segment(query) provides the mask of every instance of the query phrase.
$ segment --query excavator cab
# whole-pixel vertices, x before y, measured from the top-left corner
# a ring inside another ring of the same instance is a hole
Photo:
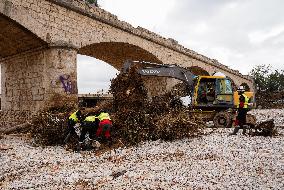
[[[232,85],[230,79],[224,77],[218,76],[199,76],[197,82],[195,86],[193,97],[193,107],[195,108],[199,108],[211,110],[215,110],[217,108],[223,108],[232,107],[234,102],[233,95]]]

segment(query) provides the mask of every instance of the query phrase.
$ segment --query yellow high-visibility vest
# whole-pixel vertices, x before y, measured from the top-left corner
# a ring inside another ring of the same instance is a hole
[[[101,121],[106,119],[111,120],[109,114],[107,113],[102,112],[101,114],[100,112],[100,115],[98,117],[99,120]]]
[[[244,94],[241,95],[245,97],[244,107],[242,108],[248,108],[249,98]],[[239,103],[240,105],[239,99],[238,101],[237,108],[239,108]]]
[[[77,112],[80,110],[78,110],[76,111],[70,115],[69,119],[72,119],[76,122],[78,122],[79,119],[77,117]]]
[[[95,121],[97,117],[95,116],[90,116],[86,117],[84,121],[92,122],[96,122]]]

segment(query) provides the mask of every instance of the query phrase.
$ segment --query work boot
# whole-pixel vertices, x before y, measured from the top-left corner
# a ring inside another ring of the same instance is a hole
[[[246,126],[243,126],[243,129],[242,134],[245,135],[246,135]]]
[[[233,132],[229,134],[229,136],[232,135],[237,135],[238,130],[239,132],[240,127],[235,127]]]
[[[110,140],[106,140],[105,144],[106,146],[107,147],[111,149],[112,145],[112,141]]]

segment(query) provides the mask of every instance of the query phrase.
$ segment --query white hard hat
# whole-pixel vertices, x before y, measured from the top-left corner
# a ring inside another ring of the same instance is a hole
[[[239,86],[239,87],[237,91],[239,91],[244,92],[245,90],[244,86]]]
[[[212,75],[214,76],[218,76],[225,77],[227,76],[223,73],[221,72],[217,72]]]

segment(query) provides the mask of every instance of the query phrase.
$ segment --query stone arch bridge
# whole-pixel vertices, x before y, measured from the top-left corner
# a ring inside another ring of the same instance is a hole
[[[77,54],[88,55],[104,61],[120,70],[125,59],[150,61],[159,63],[176,64],[185,67],[200,68],[211,75],[219,70],[232,79],[238,85],[245,82],[253,90],[253,81],[247,76],[241,75],[238,71],[230,69],[215,60],[199,54],[180,45],[174,39],[167,39],[143,28],[139,27],[135,28],[126,22],[118,20],[116,16],[102,9],[85,4],[84,1],[72,0],[0,0],[0,52],[2,95],[2,112],[8,113],[12,112],[21,115],[25,118],[30,111],[35,112],[50,106],[72,100],[77,100],[77,65],[76,61]],[[154,88],[153,82],[148,80],[147,85],[152,87],[152,92],[162,90]],[[162,79],[158,82],[164,82],[169,89],[170,84],[168,79]]]

